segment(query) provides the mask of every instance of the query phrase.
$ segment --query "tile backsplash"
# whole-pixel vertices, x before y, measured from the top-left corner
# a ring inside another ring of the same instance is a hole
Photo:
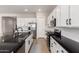
[[[61,35],[62,35],[75,41],[79,42],[79,28],[60,28],[61,30]]]

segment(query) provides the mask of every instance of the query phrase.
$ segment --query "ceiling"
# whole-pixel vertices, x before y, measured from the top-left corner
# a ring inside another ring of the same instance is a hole
[[[0,5],[0,13],[30,13],[34,13],[38,12],[38,9],[41,9],[41,12],[46,12],[44,13],[48,14],[57,6],[55,5]],[[24,9],[28,9],[28,11],[26,12],[24,10]]]

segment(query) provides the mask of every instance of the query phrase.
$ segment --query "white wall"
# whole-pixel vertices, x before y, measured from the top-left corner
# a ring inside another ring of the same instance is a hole
[[[28,26],[28,23],[31,22],[36,22],[36,18],[19,18],[21,17],[17,18],[17,27],[24,26]]]
[[[1,17],[0,19],[0,38],[2,35],[2,28],[1,30],[2,26],[1,21],[2,23]]]
[[[37,39],[41,37],[42,38],[46,38],[45,31],[45,22],[46,18],[44,13],[38,13],[36,14],[37,18]]]

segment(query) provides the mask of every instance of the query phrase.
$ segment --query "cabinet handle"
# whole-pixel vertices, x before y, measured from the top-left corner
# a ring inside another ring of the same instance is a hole
[[[56,45],[55,41],[54,44]]]
[[[53,43],[51,43],[51,47],[53,47]]]
[[[65,51],[61,50],[62,53],[65,53],[63,52]]]
[[[57,50],[56,52],[58,53],[60,51]]]
[[[28,42],[28,46],[30,43],[30,39]]]
[[[54,18],[54,28],[56,25],[56,18]]]
[[[66,19],[66,25],[68,25],[68,19]]]
[[[71,25],[71,18],[69,18],[69,25]]]

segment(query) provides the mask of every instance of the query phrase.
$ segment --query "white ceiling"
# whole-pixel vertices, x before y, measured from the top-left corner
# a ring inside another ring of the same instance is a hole
[[[40,7],[42,13],[43,12],[44,12],[48,14],[57,6],[55,5],[0,5],[0,13],[36,13]],[[24,9],[28,9],[28,12],[25,12]]]

